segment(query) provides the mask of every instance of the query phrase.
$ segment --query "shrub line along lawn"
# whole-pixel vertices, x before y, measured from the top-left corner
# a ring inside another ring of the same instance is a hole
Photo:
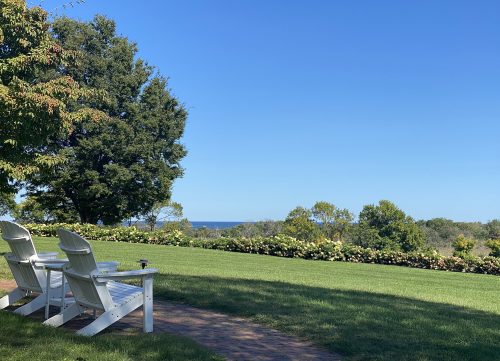
[[[344,355],[347,360],[496,360],[500,354],[500,278],[496,276],[447,272],[368,264],[312,261],[179,247],[91,241],[98,260],[120,260],[122,269],[138,268],[136,259],[145,258],[151,260],[151,267],[159,268],[154,287],[156,297],[171,300],[251,318],[258,322],[307,339]],[[38,250],[57,250],[57,238],[34,238]],[[0,278],[12,278],[3,259],[0,265]],[[6,245],[1,244],[0,252],[8,252]]]
[[[326,240],[319,243],[304,242],[288,236],[280,235],[273,237],[237,238],[222,238],[208,239],[184,237],[183,232],[176,230],[169,232],[160,231],[150,232],[142,231],[132,227],[105,228],[90,224],[71,224],[58,223],[54,224],[24,224],[32,235],[47,237],[56,237],[58,228],[64,228],[77,233],[90,240],[99,240],[104,241],[178,246],[191,247],[246,253],[270,255],[282,257],[298,258],[331,261],[339,261],[406,266],[416,268],[485,274],[500,275],[500,258],[494,257],[446,257],[433,252],[404,252],[364,248],[359,246]]]

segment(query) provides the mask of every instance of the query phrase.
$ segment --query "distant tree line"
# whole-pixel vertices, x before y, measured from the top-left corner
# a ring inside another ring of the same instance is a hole
[[[242,237],[251,238],[260,236],[269,237],[285,234],[307,242],[316,242],[327,239],[349,243],[372,249],[409,251],[420,250],[427,251],[433,249],[455,249],[455,254],[463,255],[471,253],[474,247],[480,244],[487,246],[492,249],[499,246],[500,232],[500,220],[493,220],[486,223],[476,222],[456,222],[443,218],[416,221],[406,214],[390,201],[384,200],[375,205],[365,205],[356,220],[353,214],[346,209],[341,209],[330,203],[322,201],[317,203],[311,208],[298,207],[292,210],[284,221],[264,221],[252,223],[244,223],[231,228],[218,230],[205,228],[193,229],[185,222],[181,230],[194,237],[205,238],[230,237]]]

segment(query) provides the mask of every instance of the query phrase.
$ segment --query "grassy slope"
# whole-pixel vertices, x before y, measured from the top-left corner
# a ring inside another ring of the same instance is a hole
[[[482,359],[491,360],[500,355],[500,277],[482,275],[453,273],[377,265],[311,261],[195,249],[119,243],[92,242],[98,260],[119,260],[123,269],[137,268],[137,258],[148,258],[161,273],[155,280],[155,294],[160,297],[250,317],[258,321],[311,340],[345,355],[347,359],[452,360]],[[57,250],[57,239],[35,239],[38,250]],[[0,265],[0,277],[10,277],[3,261]],[[8,250],[1,244],[0,253]]]

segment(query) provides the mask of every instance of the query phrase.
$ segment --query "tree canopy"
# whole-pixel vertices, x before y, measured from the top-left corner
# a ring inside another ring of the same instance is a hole
[[[290,212],[285,220],[283,225],[283,229],[284,233],[291,236],[303,241],[315,241],[322,235],[316,223],[312,218],[313,215],[311,210],[303,207],[297,207]]]
[[[168,89],[166,79],[153,73],[153,68],[137,57],[137,46],[116,34],[114,21],[98,15],[91,22],[82,22],[66,18],[57,19],[53,25],[53,33],[58,45],[76,54],[76,61],[59,68],[60,75],[73,78],[83,90],[106,92],[107,96],[101,99],[82,100],[79,104],[101,111],[109,117],[107,122],[82,121],[75,126],[69,136],[56,139],[44,150],[44,154],[62,157],[65,161],[31,176],[29,180],[29,191],[43,207],[52,210],[62,207],[73,209],[82,222],[113,224],[130,217],[145,213],[158,203],[170,199],[172,182],[184,172],[179,163],[187,152],[179,140],[183,134],[187,112]]]
[[[0,0],[0,159],[0,190],[2,202],[12,197],[4,194],[16,192],[16,181],[23,180],[27,176],[38,172],[41,168],[51,166],[63,160],[55,154],[42,153],[51,138],[68,133],[74,124],[84,120],[95,121],[104,119],[104,113],[90,107],[82,106],[72,106],[104,95],[83,89],[69,74],[61,74],[57,70],[74,62],[74,53],[66,50],[57,43],[50,32],[50,26],[47,20],[47,13],[39,7],[27,8],[25,0]]]
[[[393,249],[407,251],[411,251],[419,249],[423,244],[424,239],[422,231],[410,216],[408,216],[391,202],[386,200],[381,200],[378,205],[366,205],[360,213],[358,229],[354,241],[361,246],[377,249]]]
[[[332,240],[338,239],[339,240],[343,240],[345,235],[350,228],[353,221],[353,216],[348,209],[339,209],[333,204],[324,201],[320,201],[315,203],[311,210],[313,217],[320,222],[322,230],[326,237]]]

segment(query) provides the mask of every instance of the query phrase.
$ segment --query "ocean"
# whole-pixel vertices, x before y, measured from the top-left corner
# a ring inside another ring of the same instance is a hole
[[[209,229],[225,229],[234,227],[241,224],[248,223],[254,223],[254,222],[228,221],[191,221],[192,228],[203,228],[205,227]],[[144,222],[140,221],[133,224],[141,228],[145,228],[147,227]],[[156,225],[157,228],[161,228],[164,222],[158,222]],[[128,222],[123,222],[122,226],[128,226]]]
[[[238,225],[245,223],[250,223],[248,222],[238,222],[210,221],[192,221],[191,224],[193,228],[201,228],[205,227],[211,229],[224,229],[231,228]]]

